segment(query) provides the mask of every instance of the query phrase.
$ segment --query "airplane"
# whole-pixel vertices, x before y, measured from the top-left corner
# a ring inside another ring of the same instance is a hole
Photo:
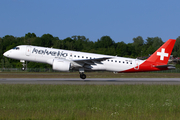
[[[174,69],[175,67],[171,65],[168,65],[168,61],[176,41],[175,39],[170,39],[166,42],[147,59],[146,60],[142,60],[130,58],[114,56],[98,54],[90,53],[75,51],[59,49],[49,48],[36,46],[26,45],[21,45],[17,46],[14,48],[9,50],[2,55],[6,56],[6,57],[19,60],[24,63],[25,61],[29,61],[42,63],[46,63],[52,65],[52,70],[63,71],[78,70],[80,74],[80,78],[82,79],[86,79],[86,75],[83,73],[86,71],[111,71],[117,73],[137,72],[156,71]],[[21,70],[25,70],[25,66],[23,66]]]

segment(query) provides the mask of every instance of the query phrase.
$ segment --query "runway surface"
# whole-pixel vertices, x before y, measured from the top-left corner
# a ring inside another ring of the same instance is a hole
[[[63,84],[80,85],[114,85],[131,84],[151,84],[149,85],[158,84],[163,84],[176,85],[180,85],[180,78],[88,78],[84,80],[83,80],[79,78],[0,78],[0,84],[59,84],[59,85]]]

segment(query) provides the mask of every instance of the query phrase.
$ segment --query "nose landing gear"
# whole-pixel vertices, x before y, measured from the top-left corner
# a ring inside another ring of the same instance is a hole
[[[27,70],[26,69],[26,67],[25,60],[20,60],[20,62],[22,62],[23,67],[20,69],[23,71]]]
[[[24,71],[26,70],[26,67],[22,67],[21,70]]]

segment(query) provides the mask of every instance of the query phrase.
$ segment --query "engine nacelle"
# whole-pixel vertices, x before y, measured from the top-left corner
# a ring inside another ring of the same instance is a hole
[[[64,71],[69,71],[71,66],[71,63],[69,61],[65,60],[55,59],[52,66],[53,66],[53,70]]]

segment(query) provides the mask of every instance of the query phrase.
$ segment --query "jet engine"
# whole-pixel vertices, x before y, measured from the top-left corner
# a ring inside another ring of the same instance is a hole
[[[52,66],[53,66],[53,70],[64,71],[69,71],[71,66],[71,63],[68,61],[67,60],[55,59]]]

